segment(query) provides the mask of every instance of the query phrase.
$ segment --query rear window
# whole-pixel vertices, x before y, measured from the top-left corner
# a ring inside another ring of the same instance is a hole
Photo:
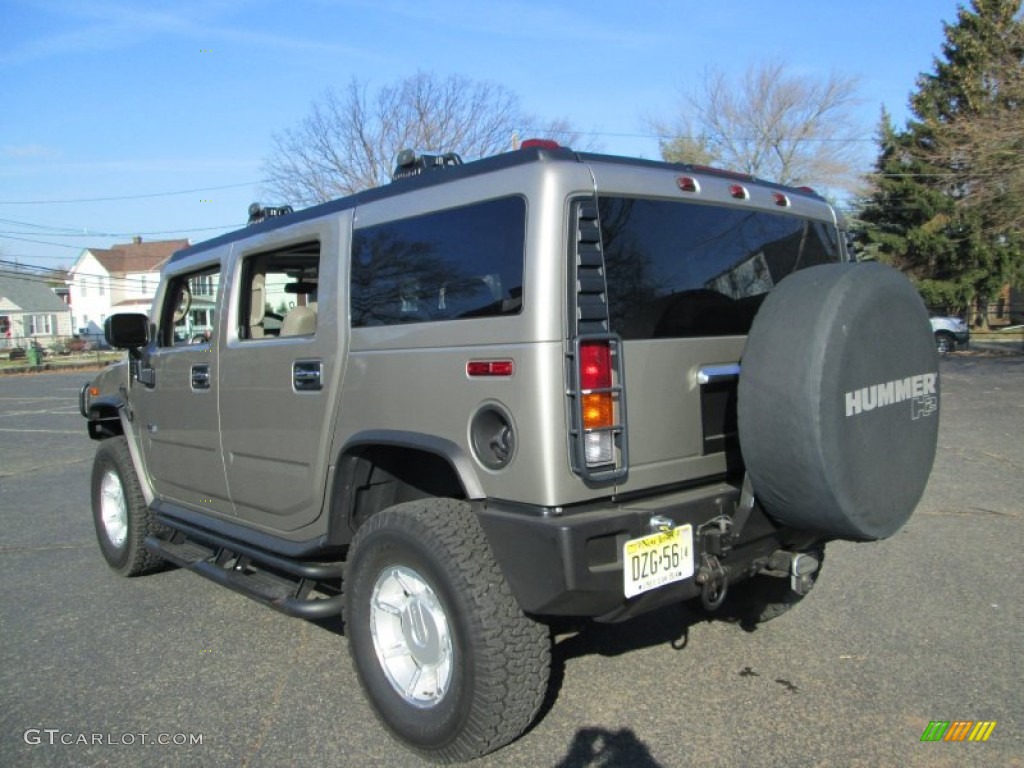
[[[599,197],[599,213],[605,257],[608,302],[612,329],[627,340],[747,334],[764,295],[780,280],[797,269],[841,260],[837,229],[823,222],[788,215],[686,202],[614,197]]]
[[[519,197],[508,197],[364,228],[354,232],[350,305],[352,327],[360,327],[514,315],[521,311],[526,212],[525,200]]]

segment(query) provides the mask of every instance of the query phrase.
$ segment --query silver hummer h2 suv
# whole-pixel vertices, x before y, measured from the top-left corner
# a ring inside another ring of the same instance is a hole
[[[107,339],[129,355],[83,388],[80,407],[98,447],[92,478],[92,506],[101,551],[114,571],[132,576],[174,563],[294,616],[341,617],[357,676],[378,718],[404,744],[436,762],[468,760],[509,743],[537,717],[548,683],[552,627],[570,618],[615,623],[675,601],[754,622],[779,614],[813,587],[828,540],[870,541],[890,536],[905,523],[923,492],[934,459],[938,422],[937,357],[924,306],[909,282],[885,266],[848,263],[841,221],[816,193],[714,169],[580,153],[546,142],[528,142],[519,150],[464,164],[454,155],[402,155],[392,184],[303,210],[254,208],[251,226],[177,252],[166,266],[150,315],[115,315],[107,320]]]

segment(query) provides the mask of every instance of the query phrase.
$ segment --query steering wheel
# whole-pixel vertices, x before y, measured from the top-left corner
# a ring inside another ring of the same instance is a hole
[[[182,283],[180,291],[179,303],[174,312],[173,317],[173,322],[177,323],[184,320],[191,306],[192,300],[192,295],[187,283]]]

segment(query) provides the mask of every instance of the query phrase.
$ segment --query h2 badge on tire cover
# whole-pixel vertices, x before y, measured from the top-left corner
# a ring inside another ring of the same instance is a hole
[[[906,522],[924,491],[935,456],[939,415],[938,359],[925,307],[913,286],[896,271],[878,264],[840,264],[813,267],[796,272],[780,282],[763,303],[746,342],[738,388],[738,418],[741,449],[756,495],[769,514],[781,524],[853,541],[888,538]]]

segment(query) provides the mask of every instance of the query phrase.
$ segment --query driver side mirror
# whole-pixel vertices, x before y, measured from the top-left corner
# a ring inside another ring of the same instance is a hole
[[[107,318],[104,324],[104,335],[107,341],[112,347],[120,349],[137,349],[146,346],[150,340],[150,323],[147,315],[140,313],[125,313],[113,315]]]

